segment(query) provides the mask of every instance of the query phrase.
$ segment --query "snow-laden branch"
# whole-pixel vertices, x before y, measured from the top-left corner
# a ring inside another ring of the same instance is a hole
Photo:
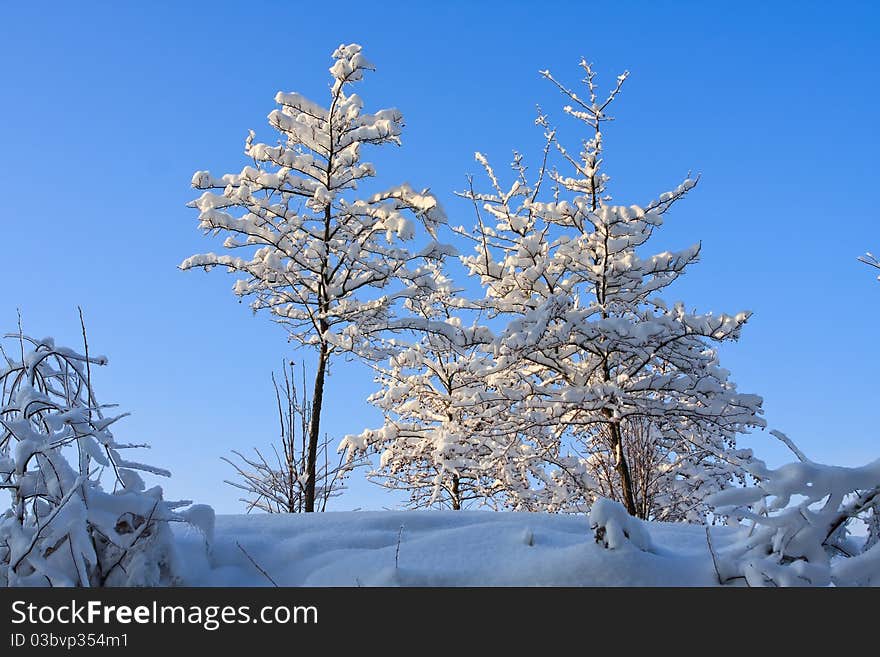
[[[824,586],[832,583],[838,586],[880,585],[880,550],[877,546],[877,513],[880,508],[880,460],[861,467],[828,466],[804,459],[772,470],[756,460],[748,467],[757,482],[751,487],[720,491],[710,499],[718,511],[737,522],[747,522],[740,539],[720,555],[725,579],[744,578],[750,586]],[[850,535],[850,528],[860,520],[870,529],[867,538]]]

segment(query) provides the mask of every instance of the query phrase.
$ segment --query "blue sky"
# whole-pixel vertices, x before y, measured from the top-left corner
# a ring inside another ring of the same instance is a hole
[[[536,73],[543,68],[574,84],[581,55],[593,61],[606,83],[626,68],[632,72],[606,137],[607,167],[617,202],[639,204],[676,185],[690,169],[703,175],[699,187],[673,211],[655,242],[658,248],[680,248],[702,239],[702,259],[666,296],[703,310],[755,312],[740,342],[721,353],[742,390],[764,395],[768,425],[786,432],[815,460],[855,465],[879,457],[876,421],[880,282],[855,258],[866,250],[880,251],[880,228],[871,187],[876,173],[880,9],[873,3],[575,2],[309,3],[255,1],[232,3],[4,3],[0,34],[0,127],[2,325],[12,331],[20,307],[27,332],[79,344],[77,304],[84,306],[92,349],[111,356],[98,381],[100,396],[134,413],[117,427],[119,438],[153,443],[146,460],[170,468],[176,476],[164,485],[169,496],[211,503],[221,512],[239,512],[236,492],[221,482],[231,471],[219,458],[230,450],[266,445],[277,435],[269,373],[293,352],[280,328],[237,303],[226,274],[177,271],[182,258],[217,246],[199,234],[189,181],[194,170],[233,171],[243,166],[242,145],[249,128],[272,139],[266,120],[276,90],[298,91],[318,101],[326,97],[331,50],[341,42],[360,42],[378,70],[359,87],[369,109],[396,105],[406,117],[403,148],[372,153],[382,182],[429,186],[444,202],[452,223],[471,225],[471,208],[451,193],[462,188],[477,149],[501,165],[514,147],[530,153],[541,143],[533,124],[535,103],[559,117],[560,97]],[[323,425],[332,437],[359,431],[379,418],[363,401],[372,389],[369,373],[356,364],[339,362],[333,367]],[[397,499],[359,479],[335,509],[391,507]],[[745,441],[774,465],[789,457],[765,431]]]

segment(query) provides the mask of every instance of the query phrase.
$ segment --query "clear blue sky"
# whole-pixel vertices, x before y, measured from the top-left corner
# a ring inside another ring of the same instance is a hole
[[[399,106],[407,122],[403,147],[374,155],[382,182],[430,186],[445,204],[453,223],[471,224],[471,208],[451,195],[476,168],[471,157],[477,149],[504,164],[513,148],[532,149],[541,139],[533,125],[535,103],[559,117],[560,98],[536,73],[545,67],[574,84],[581,54],[594,62],[606,83],[625,68],[632,72],[605,140],[616,201],[639,204],[676,185],[689,169],[703,174],[699,187],[671,214],[656,243],[662,249],[703,241],[702,261],[667,295],[705,311],[755,311],[741,341],[722,353],[742,390],[764,395],[768,424],[788,433],[816,460],[855,465],[880,456],[877,426],[880,284],[856,256],[880,246],[876,190],[880,10],[876,3],[572,2],[316,3],[252,2],[3,3],[0,25],[0,159],[2,243],[0,324],[13,331],[19,307],[28,332],[78,344],[77,303],[85,308],[92,349],[111,358],[98,380],[100,396],[135,413],[117,426],[120,438],[153,443],[145,459],[174,471],[166,493],[213,504],[221,513],[241,510],[234,491],[221,482],[231,471],[219,458],[231,449],[266,445],[277,435],[269,372],[292,353],[280,328],[235,302],[230,275],[176,270],[183,257],[217,247],[198,232],[189,181],[194,170],[233,171],[243,166],[242,145],[249,127],[272,139],[266,120],[276,90],[299,91],[319,101],[326,98],[331,50],[341,42],[359,41],[378,69],[358,90],[371,108]],[[334,436],[359,431],[379,418],[363,401],[372,389],[369,374],[355,364],[337,363],[332,372],[324,426]],[[357,482],[336,509],[393,505],[396,499],[366,482]],[[765,432],[747,441],[773,464],[788,457]]]

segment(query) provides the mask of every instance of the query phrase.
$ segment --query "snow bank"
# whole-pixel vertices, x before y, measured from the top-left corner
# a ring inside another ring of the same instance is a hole
[[[607,549],[596,542],[587,516],[533,513],[414,511],[382,511],[300,514],[217,516],[210,553],[204,552],[205,533],[185,526],[175,526],[180,557],[184,562],[185,586],[273,586],[261,569],[281,586],[709,586],[718,584],[703,526],[640,522],[635,533],[628,527],[633,549]],[[725,548],[737,534],[728,527],[712,528],[714,548]],[[602,520],[613,525],[617,515],[610,510]]]

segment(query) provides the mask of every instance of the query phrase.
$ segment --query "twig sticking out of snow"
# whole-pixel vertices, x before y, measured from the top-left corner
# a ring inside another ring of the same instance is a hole
[[[716,573],[719,584],[723,586],[736,579],[744,579],[747,587],[752,587],[744,576],[722,576],[719,566],[719,562],[711,540],[710,527],[706,526],[705,528],[706,538],[708,549],[712,559],[714,569]]]
[[[724,584],[724,581],[720,573],[716,556],[715,552],[713,548],[710,534],[710,530],[709,526],[706,526],[705,529],[706,538],[708,549],[712,559],[713,565],[719,584]]]
[[[274,587],[279,587],[276,581],[262,568],[244,548],[240,543],[236,541],[236,545],[258,571],[272,583]]]
[[[396,548],[395,553],[395,570],[397,570],[399,566],[399,555],[402,536],[402,533],[404,529],[404,525],[402,523],[399,528]]]

